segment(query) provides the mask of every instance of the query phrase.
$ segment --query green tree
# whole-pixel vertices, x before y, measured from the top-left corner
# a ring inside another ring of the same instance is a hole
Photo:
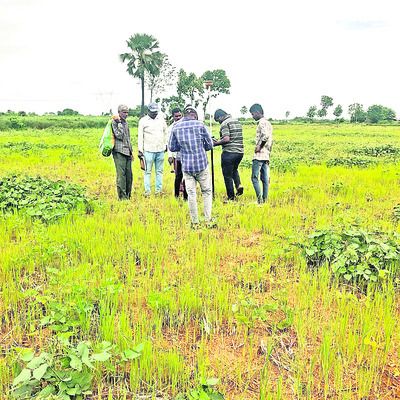
[[[382,110],[382,119],[385,120],[396,120],[396,114],[394,110],[386,107],[383,107]]]
[[[130,37],[126,44],[132,52],[120,54],[120,59],[123,63],[127,60],[127,72],[134,77],[139,79],[141,84],[142,99],[141,100],[141,115],[144,116],[144,101],[145,79],[146,72],[150,76],[159,76],[165,55],[159,51],[159,43],[157,39],[150,35],[146,34],[136,34]]]
[[[325,95],[322,95],[321,98],[321,103],[322,108],[327,110],[329,107],[333,106],[333,98]]]
[[[245,106],[243,106],[240,110],[240,112],[243,116],[243,118],[248,111],[247,107]]]
[[[161,109],[164,113],[167,112],[169,116],[170,115],[173,108],[178,107],[183,111],[183,110],[185,106],[185,100],[177,96],[171,96],[168,98],[163,98],[161,102]]]
[[[307,113],[307,117],[309,118],[310,122],[312,122],[317,112],[317,108],[315,105],[310,107]]]
[[[290,114],[290,111],[286,111],[285,116],[285,117],[287,120]]]
[[[206,115],[206,110],[210,100],[210,98],[215,98],[221,94],[229,94],[231,85],[230,81],[227,76],[225,71],[221,69],[217,69],[219,70],[207,71],[201,76],[203,83],[207,81],[211,81],[214,83],[204,92],[203,111]]]
[[[327,109],[325,108],[321,108],[321,109],[317,111],[317,116],[320,118],[322,118],[326,117],[327,113]]]
[[[367,118],[369,118],[370,119],[372,123],[376,123],[380,121],[390,120],[394,120],[396,119],[396,115],[394,111],[392,109],[385,107],[381,105],[373,105],[368,108],[367,113]]]
[[[337,105],[333,112],[333,114],[336,118],[336,120],[338,120],[342,114],[343,113],[343,109],[341,105],[339,105],[341,104]]]
[[[359,103],[354,103],[349,106],[348,111],[348,112],[350,116],[350,121],[356,123],[360,122],[364,122],[366,118],[366,113],[363,109],[363,105]]]
[[[80,115],[78,111],[73,110],[69,108],[67,108],[62,111],[58,111],[57,114],[57,115],[62,116],[75,116]]]
[[[178,74],[177,90],[178,98],[188,102],[196,108],[199,104],[202,96],[204,92],[204,87],[202,78],[197,77],[193,72],[188,74],[181,68]]]
[[[154,101],[153,100],[153,95],[159,94],[165,92],[169,86],[170,87],[175,86],[177,81],[177,75],[176,68],[170,63],[167,54],[163,58],[162,65],[160,69],[160,73],[157,75],[152,75],[148,73],[145,74],[145,82],[150,93],[150,102]]]

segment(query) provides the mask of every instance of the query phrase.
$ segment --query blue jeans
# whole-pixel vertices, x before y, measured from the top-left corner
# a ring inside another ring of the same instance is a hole
[[[160,152],[149,152],[145,150],[143,152],[146,162],[146,169],[144,172],[144,178],[145,194],[151,194],[151,175],[153,164],[155,168],[155,189],[156,193],[161,192],[163,185],[163,179],[164,157],[164,151]]]
[[[252,167],[252,174],[251,179],[256,193],[257,199],[259,203],[263,203],[267,201],[269,188],[268,175],[267,173],[269,165],[269,161],[265,160],[253,160]],[[261,195],[261,190],[259,182],[259,174],[263,186],[263,190]]]

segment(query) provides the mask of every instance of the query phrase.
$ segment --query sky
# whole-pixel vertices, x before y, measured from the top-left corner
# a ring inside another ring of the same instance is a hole
[[[159,41],[161,51],[166,54],[174,67],[200,75],[208,70],[224,69],[231,83],[230,94],[219,96],[211,101],[209,111],[221,108],[236,117],[241,116],[240,109],[258,103],[262,104],[266,118],[284,119],[286,111],[290,112],[289,118],[305,116],[310,106],[320,107],[321,95],[333,97],[334,106],[327,112],[330,117],[335,106],[341,104],[346,118],[349,105],[356,102],[362,104],[365,110],[375,103],[393,109],[400,119],[400,89],[398,51],[398,40],[400,33],[398,18],[399,5],[397,0],[282,0],[278,1],[264,0],[242,1],[208,0],[187,2],[154,0],[150,1],[124,0],[0,0],[0,113],[8,110],[42,113],[61,111],[66,108],[71,108],[83,114],[99,115],[123,103],[133,108],[141,102],[140,82],[126,73],[126,65],[120,61],[119,54],[130,51],[125,42],[136,33],[150,34]],[[150,94],[146,92],[145,103],[150,102]],[[175,93],[167,92],[165,98]]]

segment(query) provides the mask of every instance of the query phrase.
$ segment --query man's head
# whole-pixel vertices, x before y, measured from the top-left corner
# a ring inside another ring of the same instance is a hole
[[[223,119],[224,119],[227,114],[224,110],[220,109],[217,109],[215,112],[214,117],[215,121],[221,123]]]
[[[157,103],[151,103],[148,105],[148,109],[147,113],[153,120],[157,116],[159,111]]]
[[[177,107],[178,108],[174,108],[171,113],[172,118],[175,122],[181,119],[182,117],[181,109]]]
[[[262,118],[263,118],[264,114],[263,116],[264,112],[263,109],[261,105],[256,103],[251,106],[250,110],[249,110],[255,120],[257,121]]]
[[[192,117],[196,119],[198,118],[198,115],[196,110],[193,106],[189,105],[187,105],[184,110],[184,116],[187,117],[187,116]]]
[[[126,120],[127,116],[128,116],[129,110],[128,106],[124,104],[120,104],[118,107],[118,113],[120,117],[121,118],[125,120]]]

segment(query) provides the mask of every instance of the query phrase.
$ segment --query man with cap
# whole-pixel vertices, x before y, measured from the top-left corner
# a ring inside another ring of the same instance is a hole
[[[127,106],[123,104],[118,106],[118,117],[114,116],[111,124],[115,142],[114,147],[112,152],[116,170],[117,177],[116,181],[117,185],[117,191],[119,200],[127,200],[131,198],[132,182],[132,168],[131,168],[133,156],[129,126],[126,120],[129,110]]]
[[[262,106],[258,103],[251,105],[250,112],[257,123],[255,146],[252,165],[252,174],[251,178],[256,195],[259,204],[265,203],[267,201],[269,189],[269,184],[268,171],[270,160],[270,154],[273,143],[273,128],[271,124],[264,116],[264,112]],[[259,181],[259,175],[261,180],[263,188],[261,193]]]
[[[215,112],[214,117],[215,121],[220,123],[220,140],[218,141],[214,140],[213,145],[216,146],[222,145],[221,166],[225,184],[228,200],[234,200],[235,198],[234,184],[236,189],[236,195],[239,196],[243,194],[243,188],[241,184],[240,176],[238,170],[239,165],[244,155],[243,132],[241,123],[223,110],[219,109]]]
[[[151,175],[153,164],[155,168],[155,190],[156,194],[162,194],[163,182],[164,154],[167,147],[167,126],[162,114],[159,113],[159,109],[157,103],[149,103],[148,108],[147,115],[141,118],[138,125],[138,153],[139,157],[144,156],[146,163],[146,169],[144,172],[144,179],[145,195],[148,196],[151,194]]]
[[[205,124],[198,119],[196,110],[191,106],[186,106],[184,112],[184,117],[173,127],[169,141],[169,149],[174,152],[180,151],[183,176],[186,184],[186,188],[188,195],[188,201],[189,211],[191,218],[191,225],[193,229],[199,228],[199,223],[196,187],[198,181],[203,195],[205,226],[209,228],[216,227],[216,223],[211,219],[212,203],[212,188],[207,156],[206,151],[211,150],[213,146],[210,134]]]

